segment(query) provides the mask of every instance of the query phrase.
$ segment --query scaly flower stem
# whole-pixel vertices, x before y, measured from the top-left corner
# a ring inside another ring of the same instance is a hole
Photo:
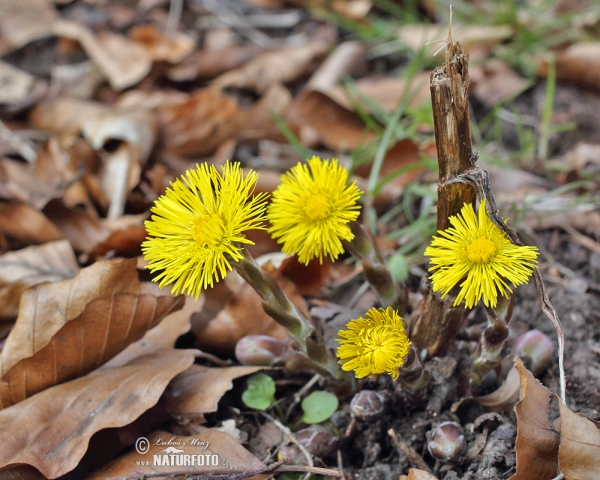
[[[361,262],[367,280],[374,289],[383,308],[391,306],[397,310],[400,315],[406,314],[407,298],[407,291],[400,283],[395,281],[391,273],[387,267],[375,239],[371,233],[365,226],[357,222],[353,222],[349,225],[355,237],[350,241],[343,241],[344,248]]]
[[[500,296],[497,308],[486,307],[486,311],[488,318],[488,326],[482,333],[480,345],[473,364],[476,375],[474,379],[476,383],[480,383],[481,379],[492,369],[496,367],[500,362],[502,358],[502,352],[508,333],[508,324],[512,315],[512,311],[514,302],[514,294],[510,294],[510,300]]]
[[[400,372],[399,381],[403,389],[413,397],[418,397],[425,394],[426,392],[430,377],[430,373],[424,370],[416,349],[414,345],[410,345],[408,353],[404,365],[401,367]]]
[[[275,279],[258,265],[247,250],[243,247],[242,251],[243,257],[239,262],[231,262],[234,268],[246,282],[251,285],[261,298],[264,311],[278,323],[288,330],[292,339],[297,343],[301,352],[307,359],[312,367],[321,373],[330,375],[340,379],[342,372],[337,362],[332,355],[321,342],[316,342],[311,338],[314,328],[311,322],[292,303]]]

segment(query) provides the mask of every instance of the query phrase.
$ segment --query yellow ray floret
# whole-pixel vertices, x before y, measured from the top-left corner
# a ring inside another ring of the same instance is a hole
[[[439,231],[423,254],[430,257],[430,268],[433,290],[442,292],[442,297],[446,295],[459,283],[460,287],[454,305],[459,305],[464,298],[466,308],[473,308],[482,298],[485,305],[489,307],[497,307],[498,294],[508,298],[512,290],[508,282],[515,286],[526,283],[537,265],[538,249],[532,246],[519,246],[512,243],[503,231],[490,220],[486,213],[485,200],[481,202],[477,215],[471,204],[465,204],[458,215],[450,217],[450,227],[443,231]]]
[[[242,257],[240,244],[254,244],[244,236],[244,232],[251,229],[266,229],[262,224],[266,207],[265,194],[252,195],[259,174],[251,170],[245,177],[239,163],[226,163],[222,168],[222,174],[212,165],[202,164],[186,172],[180,179],[176,179],[150,210],[154,215],[144,223],[149,236],[141,247],[151,272],[162,271],[154,279],[161,287],[172,284],[172,293],[189,293],[197,298],[202,290],[224,278],[232,268],[231,262],[239,261]]]
[[[354,183],[348,185],[348,171],[339,165],[336,159],[323,160],[315,156],[305,164],[299,163],[283,176],[281,184],[272,195],[272,201],[268,208],[268,218],[272,225],[268,231],[282,246],[282,250],[288,254],[297,254],[300,262],[306,264],[313,258],[318,257],[322,264],[324,255],[334,260],[343,252],[342,240],[351,241],[354,237],[347,223],[357,219],[361,207],[356,204],[362,193]]]
[[[340,345],[337,350],[337,355],[344,371],[354,371],[357,378],[387,373],[395,380],[399,377],[399,369],[403,364],[411,344],[405,332],[405,323],[395,310],[390,307],[386,309],[381,309],[372,308],[366,313],[365,318],[358,318],[347,323],[347,330],[338,331]]]

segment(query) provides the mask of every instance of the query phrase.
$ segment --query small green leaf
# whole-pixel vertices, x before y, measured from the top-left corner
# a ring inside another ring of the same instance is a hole
[[[306,397],[302,402],[301,406],[304,413],[302,421],[309,424],[320,423],[330,418],[333,413],[337,410],[339,403],[338,399],[334,394],[324,391],[315,391]]]
[[[404,281],[408,278],[409,270],[409,266],[406,258],[401,252],[397,252],[387,259],[388,267],[396,281]]]
[[[242,395],[242,400],[248,407],[260,410],[266,410],[275,400],[274,396],[275,390],[275,383],[271,377],[263,373],[259,373],[250,377],[247,382],[247,388]]]

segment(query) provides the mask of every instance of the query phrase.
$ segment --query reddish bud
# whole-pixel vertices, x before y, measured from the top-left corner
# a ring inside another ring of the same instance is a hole
[[[553,346],[549,337],[539,330],[534,329],[518,337],[515,343],[515,352],[534,375],[537,376],[544,372],[548,367],[551,361],[553,354]]]
[[[242,338],[236,343],[235,354],[239,362],[245,365],[264,366],[270,366],[280,360],[287,350],[287,346],[286,342],[264,335],[249,335]]]
[[[429,453],[435,458],[444,462],[455,462],[459,459],[466,449],[466,443],[462,428],[458,423],[447,421],[438,425],[435,429],[427,446]]]
[[[354,396],[350,404],[350,413],[354,419],[366,421],[372,420],[378,417],[383,413],[385,397],[378,392],[370,390],[362,390]]]

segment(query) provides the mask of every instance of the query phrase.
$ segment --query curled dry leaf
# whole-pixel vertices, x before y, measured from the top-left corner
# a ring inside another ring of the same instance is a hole
[[[231,87],[249,89],[258,93],[264,93],[272,84],[282,84],[290,82],[310,71],[312,65],[323,56],[332,45],[325,41],[314,41],[298,47],[292,47],[264,53],[241,67],[223,74],[214,80],[213,87],[217,87],[222,89]]]
[[[20,0],[15,2],[11,1],[6,1],[0,2],[0,57],[35,40],[43,38],[52,35],[52,23],[58,18],[58,14],[51,0]]]
[[[71,21],[59,20],[52,25],[54,33],[58,36],[78,41],[91,59],[105,76],[114,90],[119,91],[136,84],[144,78],[150,71],[152,64],[152,60],[145,48],[136,42],[120,35],[109,32],[102,32],[96,36],[89,30],[80,24]]]
[[[53,241],[60,240],[64,238],[61,232],[45,215],[29,205],[0,203],[0,232],[6,236],[28,245],[35,244],[41,244]]]
[[[557,476],[558,468],[558,457],[559,435],[551,426],[548,419],[550,392],[526,369],[519,357],[515,355],[515,367],[520,379],[520,400],[514,408],[517,416],[516,465],[516,473],[509,480],[551,480]]]
[[[10,252],[0,256],[0,319],[8,318],[16,316],[20,299],[23,292],[27,287],[45,282],[56,282],[70,279],[75,276],[79,268],[70,244],[65,239],[37,246],[33,246],[14,252]]]
[[[506,379],[499,388],[490,394],[478,397],[465,397],[452,405],[451,410],[455,413],[464,402],[473,401],[495,412],[505,411],[513,407],[519,398],[519,373],[514,366],[509,372]]]
[[[77,172],[70,155],[61,148],[57,139],[52,138],[38,149],[36,162],[26,164],[9,158],[0,158],[0,198],[15,200],[26,203],[38,209],[42,209],[51,199],[60,197],[76,178]]]
[[[600,478],[600,432],[598,425],[583,416],[574,413],[559,400],[559,404],[561,424],[559,458],[561,471],[564,475],[566,480],[594,480]]]
[[[83,375],[100,366],[136,340],[174,309],[182,308],[182,297],[158,296],[141,293],[134,259],[120,260],[101,261],[80,271],[76,277],[66,281],[32,287],[23,294],[16,324],[7,339],[0,356],[0,403],[3,408],[23,400],[49,387]]]
[[[0,468],[21,464],[32,465],[48,478],[56,478],[74,469],[86,451],[91,436],[99,430],[124,426],[130,423],[155,404],[172,378],[191,366],[194,360],[194,350],[161,350],[137,359],[122,367],[96,373],[48,389],[16,405],[0,411],[0,436],[3,440],[0,455]]]
[[[148,437],[149,449],[147,453],[141,454],[134,450],[122,456],[99,471],[87,477],[87,480],[114,480],[126,478],[140,478],[144,475],[153,475],[162,474],[169,476],[176,474],[180,477],[186,474],[193,474],[201,477],[220,478],[220,476],[234,478],[246,478],[250,476],[238,477],[241,473],[265,470],[267,466],[255,457],[243,447],[229,434],[213,429],[206,429],[201,433],[190,436],[175,436],[171,433],[158,431]],[[170,454],[203,455],[218,457],[210,457],[210,465],[190,466],[152,466],[154,456],[166,457]],[[168,443],[169,439],[171,447],[177,450],[168,450]],[[218,465],[213,465],[213,459],[216,463],[218,458]]]
[[[562,80],[582,86],[598,90],[600,89],[600,42],[580,42],[572,45],[557,54],[556,61],[556,78]],[[548,72],[548,63],[544,61],[540,64],[539,73],[546,76]]]
[[[217,412],[218,402],[225,393],[233,387],[232,379],[253,373],[265,368],[252,366],[241,366],[221,368],[211,368],[193,364],[189,369],[177,376],[171,383],[165,393],[167,410],[180,422],[185,423],[191,419],[198,423],[203,423],[205,413]]]
[[[0,61],[0,85],[2,85],[0,92],[0,105],[6,105],[15,108],[26,106],[38,99],[46,90],[46,86],[44,82],[38,80],[33,76],[22,70],[18,69],[3,61]]]

